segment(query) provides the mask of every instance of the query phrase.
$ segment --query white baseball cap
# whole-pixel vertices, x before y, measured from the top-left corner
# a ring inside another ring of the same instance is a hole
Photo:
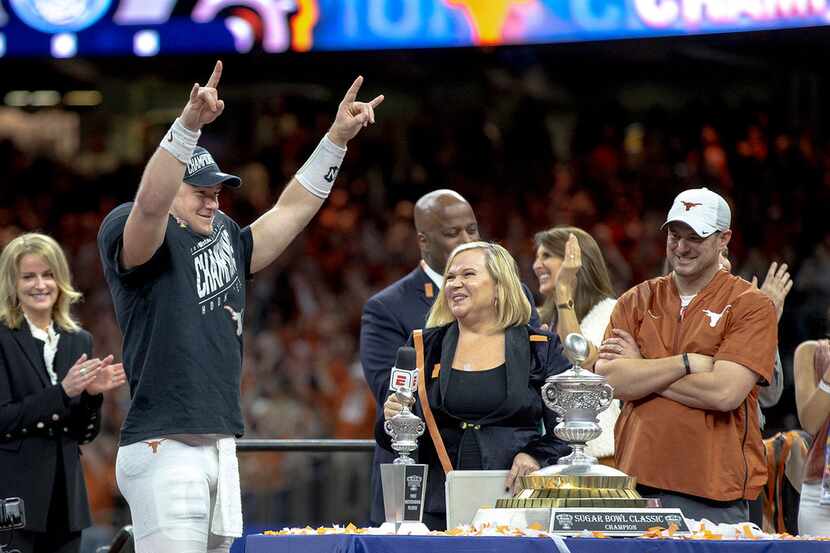
[[[672,222],[678,221],[688,224],[696,234],[705,238],[717,231],[724,231],[730,229],[731,219],[731,211],[728,204],[722,196],[705,188],[685,190],[676,197],[664,223],[661,228]]]

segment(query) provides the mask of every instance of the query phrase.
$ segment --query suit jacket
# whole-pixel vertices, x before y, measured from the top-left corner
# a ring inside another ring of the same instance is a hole
[[[398,348],[406,344],[412,330],[424,327],[429,309],[440,291],[420,266],[406,276],[371,297],[364,306],[361,324],[360,341],[360,356],[365,378],[376,400],[376,422],[383,419],[382,407],[389,394],[389,379]],[[378,524],[385,520],[379,469],[380,463],[391,463],[396,456],[383,448],[375,447],[371,480],[372,488],[371,522]],[[540,325],[537,310],[532,308],[530,325],[536,327]],[[523,285],[524,291],[532,306],[534,301],[527,287]]]
[[[43,343],[33,337],[26,321],[16,331],[0,324],[0,471],[4,476],[0,480],[0,497],[20,497],[25,501],[26,531],[47,532],[47,517],[52,496],[61,491],[53,488],[58,471],[64,472],[68,505],[67,521],[70,531],[78,531],[90,525],[91,521],[84,478],[80,461],[80,444],[89,442],[98,434],[100,427],[100,407],[104,396],[89,396],[85,392],[76,398],[68,399],[60,383],[82,353],[92,356],[92,336],[84,330],[73,333],[60,330],[60,338],[54,361],[54,369],[58,378],[58,385],[51,385],[43,357]]]
[[[571,448],[552,433],[559,421],[556,413],[544,407],[541,392],[545,379],[568,369],[570,364],[563,354],[563,349],[557,336],[525,326],[507,328],[505,336],[505,359],[507,375],[505,400],[492,412],[476,420],[463,420],[449,413],[444,403],[451,380],[452,366],[458,342],[459,332],[457,322],[441,327],[426,329],[424,333],[425,384],[428,399],[451,462],[457,467],[459,445],[463,432],[461,422],[481,426],[468,432],[476,432],[484,470],[502,470],[511,468],[514,456],[521,452],[529,454],[542,466],[556,464],[561,456],[568,454]],[[445,476],[429,433],[425,432],[413,457],[419,462],[429,465],[424,511],[442,517],[445,513]],[[391,451],[391,442],[380,421],[375,428],[376,442]],[[423,409],[417,401],[413,412],[424,420]],[[539,420],[544,420],[544,435],[540,430]]]

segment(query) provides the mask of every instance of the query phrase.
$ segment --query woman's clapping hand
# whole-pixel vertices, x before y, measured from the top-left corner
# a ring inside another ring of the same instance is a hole
[[[91,395],[99,394],[116,388],[126,383],[126,375],[122,363],[108,364],[103,364],[97,372],[95,377],[89,384],[86,389],[87,393]],[[112,361],[112,356],[108,356],[108,360]]]

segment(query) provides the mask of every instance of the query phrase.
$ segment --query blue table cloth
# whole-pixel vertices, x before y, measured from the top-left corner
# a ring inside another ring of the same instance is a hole
[[[558,553],[555,543],[547,538],[490,537],[393,536],[347,535],[297,536],[270,536],[255,534],[246,537],[246,553]],[[820,553],[830,553],[830,541],[765,541],[653,540],[626,538],[606,539],[580,538],[567,538],[565,542],[571,553]]]

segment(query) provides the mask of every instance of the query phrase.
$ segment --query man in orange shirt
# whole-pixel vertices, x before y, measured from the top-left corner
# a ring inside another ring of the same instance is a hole
[[[616,396],[626,402],[615,429],[616,463],[621,470],[637,478],[642,495],[661,499],[664,507],[679,507],[687,518],[733,523],[749,520],[747,501],[757,498],[767,479],[763,446],[758,422],[757,387],[771,381],[777,342],[777,319],[772,301],[749,282],[719,269],[719,255],[732,238],[730,207],[720,195],[704,188],[683,191],[674,201],[663,228],[668,227],[666,253],[673,272],[637,285],[618,299],[594,370],[607,376]]]

